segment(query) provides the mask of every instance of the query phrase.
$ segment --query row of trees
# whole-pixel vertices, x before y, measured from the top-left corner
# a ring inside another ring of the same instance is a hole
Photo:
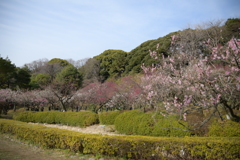
[[[23,68],[17,67],[6,57],[7,58],[0,57],[0,88],[10,88],[15,90],[18,89],[38,89],[49,84],[51,84],[57,81],[74,81],[75,84],[79,87],[81,87],[82,83],[82,72],[79,72],[78,68],[83,65],[86,61],[88,59],[80,60],[77,62],[74,61],[70,59],[71,60],[64,60],[57,58],[55,58],[49,61],[47,59],[43,59],[36,61],[31,62],[33,63],[25,64]]]
[[[81,72],[79,72],[76,66],[82,66],[85,60],[73,63],[73,60],[64,60],[56,58],[49,61],[45,59],[37,61],[27,64],[22,68],[17,67],[7,58],[5,59],[1,57],[0,69],[1,83],[0,88],[2,88],[0,96],[0,101],[3,105],[0,106],[2,109],[6,110],[9,106],[9,104],[12,104],[20,106],[24,106],[28,109],[35,109],[39,110],[42,106],[50,103],[53,109],[55,105],[60,105],[62,110],[66,110],[66,105],[73,95],[73,93],[77,90],[82,86],[83,76]],[[78,64],[81,63],[81,65]]]
[[[56,109],[64,111],[71,109],[77,111],[81,109],[87,109],[92,110],[97,113],[99,110],[116,108],[119,109],[128,109],[136,103],[138,102],[137,100],[142,91],[141,87],[135,81],[133,77],[129,76],[122,79],[122,81],[118,83],[115,81],[107,81],[104,83],[96,82],[89,85],[83,88],[78,89],[73,82],[63,83],[55,83],[48,85],[43,88],[39,90],[32,90],[24,91],[20,90],[2,89],[0,91],[0,101],[7,101],[19,106],[22,106],[29,110],[38,110],[43,106],[48,106],[52,109]]]

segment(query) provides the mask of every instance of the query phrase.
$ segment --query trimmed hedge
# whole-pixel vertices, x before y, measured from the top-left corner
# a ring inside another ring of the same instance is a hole
[[[226,120],[225,122],[220,123],[216,121],[215,121],[210,125],[209,129],[208,136],[215,137],[240,137],[240,124],[239,122],[235,122],[230,120]]]
[[[99,118],[100,124],[109,125],[114,125],[115,120],[117,116],[122,112],[119,111],[109,111],[105,112],[99,113]]]
[[[186,136],[190,136],[191,133],[187,131],[183,131],[184,127],[178,123],[177,117],[172,115],[167,117],[162,116],[159,112],[149,113],[144,113],[140,111],[136,110],[132,110],[134,111],[127,111],[119,115],[116,119],[114,124],[117,131],[124,134],[131,135],[136,135],[157,136],[167,136],[174,137],[178,136],[179,137]],[[180,122],[182,123],[186,125],[188,124],[185,122]],[[180,129],[174,129],[174,127],[178,128]]]
[[[100,154],[108,156],[125,157],[128,159],[139,159],[143,160],[148,159],[221,159],[240,159],[240,138],[238,137],[231,138],[205,137],[187,137],[183,138],[175,137],[158,137],[136,136],[105,136],[90,134],[86,134],[60,129],[49,128],[44,126],[29,124],[13,120],[1,119],[0,122],[0,132],[6,134],[10,134],[14,135],[18,138],[26,140],[44,147],[50,148],[69,149],[70,151],[88,154]]]
[[[99,123],[99,119],[97,114],[92,112],[64,112],[54,111],[36,112],[28,111],[25,111],[21,112],[17,112],[13,117],[14,121],[15,120],[26,122],[42,123],[55,124],[61,124],[65,125],[74,126],[84,127]]]

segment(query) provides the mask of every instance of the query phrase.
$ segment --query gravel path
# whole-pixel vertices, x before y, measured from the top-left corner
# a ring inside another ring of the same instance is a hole
[[[70,126],[58,124],[47,124],[43,123],[45,124],[39,123],[32,123],[30,124],[42,125],[48,127],[63,129],[65,129],[78,132],[94,134],[109,135],[123,135],[116,132],[113,131],[115,131],[113,126],[98,125],[94,125],[84,128]]]

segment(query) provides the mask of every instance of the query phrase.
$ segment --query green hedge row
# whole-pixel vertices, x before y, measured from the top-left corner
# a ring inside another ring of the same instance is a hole
[[[184,131],[184,126],[180,125],[176,116],[172,116],[165,117],[158,112],[150,113],[144,113],[140,111],[135,110],[131,111],[127,111],[123,113],[118,116],[117,117],[115,121],[115,129],[121,133],[129,135],[137,135],[158,136],[168,136],[173,137],[177,136],[179,137],[186,136],[190,136],[190,132],[186,131]],[[185,122],[180,122],[182,123],[186,125],[188,124]]]
[[[13,119],[16,120],[26,122],[42,123],[55,124],[61,124],[65,125],[74,126],[84,127],[99,123],[99,119],[97,114],[92,112],[66,112],[52,111],[38,112],[26,111],[22,111],[15,114],[14,113]]]
[[[95,124],[99,124],[111,125],[115,124],[115,129],[120,133],[130,135],[160,136],[175,137],[190,136],[191,133],[180,129],[186,129],[181,125],[180,125],[176,116],[169,116],[165,117],[160,114],[156,112],[152,113],[144,113],[137,110],[132,111],[124,111],[126,112],[119,111],[115,111],[103,112],[98,115],[92,112],[66,112],[52,111],[38,112],[26,111],[16,112],[13,117],[16,120],[27,122],[41,123],[56,124],[60,124],[72,126],[77,126],[84,127],[89,126]],[[214,137],[240,137],[240,123],[230,121],[220,122],[214,121],[209,127],[208,136]],[[188,124],[185,122],[180,122],[186,125]]]
[[[221,123],[216,121],[215,121],[210,125],[209,129],[208,136],[215,137],[240,137],[240,123],[238,122],[236,122],[229,120],[226,121]]]
[[[99,118],[100,124],[109,125],[114,125],[115,120],[118,115],[121,114],[121,111],[109,111],[107,112],[103,112],[99,114]]]
[[[44,126],[29,124],[13,120],[1,119],[0,122],[0,132],[6,134],[10,134],[14,135],[18,138],[26,140],[44,147],[51,148],[68,149],[72,151],[87,154],[100,154],[108,156],[121,157],[125,157],[128,159],[139,159],[143,160],[148,159],[216,159],[222,160],[227,159],[240,159],[240,137],[230,138],[222,138],[214,137],[216,138],[203,137],[205,138],[197,137],[186,137],[182,138],[176,137],[158,137],[136,136],[106,136],[86,134],[66,130],[49,128]]]

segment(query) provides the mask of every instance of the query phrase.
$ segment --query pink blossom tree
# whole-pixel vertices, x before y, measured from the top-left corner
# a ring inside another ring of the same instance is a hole
[[[25,90],[19,90],[18,93],[19,91],[18,98],[18,104],[22,106],[26,107],[26,110],[34,110],[34,108],[33,101],[32,101],[34,98],[34,96],[31,91],[27,90],[23,91]]]
[[[11,89],[1,89],[0,92],[0,114],[7,114],[8,111],[10,106],[9,107],[9,103],[11,100],[11,96],[12,92]]]
[[[205,57],[200,56],[197,58],[193,55],[182,52],[181,54],[174,54],[169,57],[163,57],[158,66],[146,67],[143,64],[142,68],[146,76],[142,80],[143,87],[145,90],[147,99],[159,109],[168,111],[168,113],[176,113],[180,115],[181,119],[185,120],[188,114],[198,111],[208,111],[208,117],[200,123],[195,125],[195,129],[199,128],[207,122],[213,116],[217,114],[219,116],[223,119],[223,115],[220,111],[220,107],[226,112],[230,119],[238,121],[239,117],[234,114],[234,109],[240,109],[240,65],[239,40],[232,38],[225,46],[211,46],[209,40],[203,42],[212,51],[211,56]],[[156,59],[158,55],[152,52],[151,56]],[[157,106],[159,100],[165,104],[161,106]],[[176,44],[175,41],[176,37],[173,37],[172,45]]]
[[[66,83],[57,82],[55,82],[50,85],[44,87],[44,91],[45,90],[47,91],[41,95],[45,97],[44,98],[48,100],[48,102],[52,103],[53,104],[57,104],[60,110],[64,111],[68,111],[67,110],[69,106],[68,105],[71,100],[75,94],[77,90],[77,86],[76,88],[75,84],[68,82],[70,83],[64,82]],[[49,98],[45,95],[48,95],[51,94],[50,98]],[[56,103],[52,102],[54,101],[57,100],[57,102]]]
[[[117,89],[117,85],[116,82],[112,81],[107,81],[103,83],[95,82],[97,83],[92,83],[85,87],[79,90],[76,95],[78,95],[75,97],[81,100],[83,104],[84,103],[90,105],[90,104],[94,104],[92,110],[93,108],[93,111],[97,113],[97,112],[101,110],[105,107],[107,107],[107,105],[106,105],[112,98],[115,94]]]
[[[51,89],[45,88],[44,90],[40,90],[39,93],[40,96],[44,99],[45,99],[47,104],[50,105],[49,108],[49,110],[58,110],[58,99],[53,93]]]
[[[117,89],[114,95],[110,101],[106,104],[110,107],[115,107],[119,109],[124,109],[122,110],[129,109],[140,108],[142,105],[144,108],[144,105],[140,104],[141,97],[142,93],[142,89],[138,82],[137,83],[137,78],[130,76],[125,76],[127,77],[123,77],[119,82],[117,86]]]
[[[48,100],[40,94],[41,92],[41,90],[33,90],[32,92],[31,90],[32,96],[32,97],[31,101],[35,108],[35,110],[39,110],[43,111],[44,110],[44,106],[48,103]]]
[[[105,107],[106,107],[106,105],[112,98],[115,94],[117,90],[117,86],[116,82],[112,81],[108,80],[110,81],[107,81],[103,83],[99,83],[99,85],[96,85],[94,89],[94,94],[95,92],[93,99],[93,103],[96,104],[97,104],[97,107],[93,110],[96,112],[100,111],[101,110]]]
[[[74,98],[77,102],[78,100],[78,105],[80,105],[80,108],[78,109],[87,109],[87,106],[92,103],[93,103],[93,100],[95,96],[95,92],[94,88],[98,85],[100,84],[97,83],[92,83],[88,85],[83,88],[78,90],[74,96]]]

